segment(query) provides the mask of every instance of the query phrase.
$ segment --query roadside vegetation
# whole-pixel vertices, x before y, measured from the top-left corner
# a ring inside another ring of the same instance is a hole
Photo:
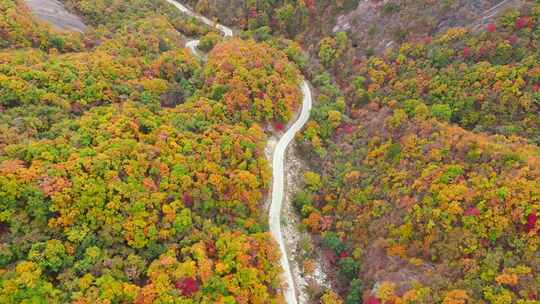
[[[0,240],[0,303],[275,303],[281,299],[279,252],[267,229],[266,215],[261,206],[269,187],[270,170],[264,154],[268,125],[287,122],[300,103],[300,74],[284,53],[270,45],[247,40],[216,41],[206,66],[183,47],[184,35],[203,35],[210,30],[160,1],[66,1],[66,5],[81,16],[90,26],[85,34],[57,32],[32,18],[22,0],[1,0],[0,5]]]
[[[357,64],[344,75],[349,81],[340,82],[347,106],[339,115],[330,111],[325,101],[332,90],[328,76],[319,75],[313,80],[328,79],[321,92],[323,97],[301,139],[313,169],[305,174],[305,188],[296,195],[295,204],[315,242],[327,257],[335,288],[336,303],[484,303],[535,303],[539,300],[540,273],[539,226],[537,219],[540,209],[538,175],[538,88],[538,36],[540,17],[539,5],[531,5],[520,11],[510,11],[478,32],[456,27],[429,40],[401,44],[397,49],[378,56],[372,56]],[[341,37],[336,36],[322,41],[318,57],[330,70],[338,71],[347,61]]]

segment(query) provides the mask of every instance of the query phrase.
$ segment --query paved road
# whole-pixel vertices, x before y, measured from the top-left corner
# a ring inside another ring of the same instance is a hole
[[[287,304],[297,304],[297,297],[292,274],[282,233],[281,224],[281,212],[284,195],[285,182],[284,179],[284,163],[285,153],[288,146],[294,138],[296,133],[300,131],[309,119],[312,106],[312,93],[308,82],[304,80],[301,85],[303,96],[302,109],[297,119],[280,138],[273,153],[272,166],[273,173],[272,194],[272,200],[269,213],[269,223],[271,235],[275,238],[279,245],[281,254],[281,258],[280,262],[284,272],[286,282],[288,287],[283,293]],[[233,37],[233,31],[229,28],[220,24],[215,23],[203,16],[198,15],[187,7],[173,0],[165,0],[186,14],[194,17],[206,24],[216,28],[222,32],[225,37]],[[192,40],[185,44],[196,56],[200,56],[196,48],[199,44],[199,40]]]
[[[312,105],[312,95],[310,87],[307,81],[303,81],[301,88],[303,95],[302,109],[298,118],[280,139],[274,151],[272,164],[273,176],[272,202],[270,208],[269,221],[271,235],[278,241],[281,253],[281,264],[284,271],[286,282],[289,287],[285,292],[285,299],[288,304],[297,304],[296,291],[294,287],[294,282],[282,234],[281,223],[281,212],[284,195],[284,163],[285,153],[288,146],[294,138],[295,134],[300,131],[309,119]]]
[[[191,52],[195,55],[199,57],[201,57],[201,55],[198,50],[197,48],[200,42],[200,40],[191,40],[186,43],[186,47],[191,50]]]
[[[182,12],[188,15],[196,18],[207,25],[215,28],[222,32],[225,37],[233,37],[233,30],[225,26],[214,22],[207,18],[196,13],[189,8],[178,2],[171,0],[165,0],[169,3],[173,5],[177,8]]]

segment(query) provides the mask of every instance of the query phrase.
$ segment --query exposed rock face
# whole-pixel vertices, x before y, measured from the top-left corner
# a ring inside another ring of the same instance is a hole
[[[379,53],[388,47],[404,40],[418,40],[434,35],[451,27],[462,26],[478,27],[492,18],[499,12],[509,7],[519,7],[522,1],[516,0],[461,0],[453,1],[449,4],[443,4],[443,1],[417,0],[384,0],[380,1],[370,0],[361,0],[356,9],[344,14],[337,16],[335,24],[332,28],[332,32],[345,31],[349,32],[354,44],[360,46],[358,53],[360,55],[369,50]]]
[[[299,30],[298,38],[306,50],[316,50],[319,42],[323,37],[328,36],[340,31],[347,31],[355,47],[357,58],[369,53],[380,53],[389,47],[397,45],[403,41],[407,41],[424,39],[446,30],[451,27],[462,26],[468,26],[479,29],[500,12],[510,7],[520,7],[525,0],[461,0],[449,1],[427,0],[350,0],[346,6],[336,8],[334,2],[319,4],[316,12],[310,16],[311,26]],[[208,16],[216,17],[221,22],[225,24],[233,24],[238,28],[242,28],[248,25],[250,2],[245,0],[186,0],[195,10]],[[269,11],[271,17],[275,17],[274,11]]]
[[[82,32],[87,28],[79,17],[67,11],[62,3],[57,0],[26,0],[26,3],[34,15],[35,16],[40,19],[51,24],[56,29],[64,31],[75,31]]]

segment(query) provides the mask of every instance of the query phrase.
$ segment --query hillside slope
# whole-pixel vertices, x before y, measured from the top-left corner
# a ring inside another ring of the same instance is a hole
[[[84,33],[60,32],[36,20],[21,0],[0,0],[0,247],[0,303],[274,303],[283,301],[279,249],[268,231],[267,216],[262,207],[269,185],[270,171],[264,152],[269,124],[286,124],[300,103],[300,73],[284,52],[266,43],[237,39],[209,45],[208,64],[204,64],[184,48],[184,35],[208,33],[209,29],[162,1],[65,1],[71,11],[78,12],[88,26]]]
[[[359,62],[342,84],[347,97],[340,100],[328,74],[320,74],[315,79],[321,88],[318,100],[325,101],[315,107],[313,117],[300,140],[304,142],[303,154],[311,161],[312,171],[306,172],[304,190],[297,194],[296,206],[315,242],[327,257],[329,274],[334,275],[334,293],[327,291],[325,297],[340,297],[346,303],[535,303],[539,300],[540,272],[540,226],[536,220],[540,211],[538,164],[538,77],[539,6],[531,3],[525,9],[508,11],[495,21],[488,23],[479,32],[455,27],[426,41],[402,43],[396,50]],[[329,44],[339,50],[347,45],[347,36],[337,36]],[[329,68],[339,70],[347,61],[339,58],[325,61]]]

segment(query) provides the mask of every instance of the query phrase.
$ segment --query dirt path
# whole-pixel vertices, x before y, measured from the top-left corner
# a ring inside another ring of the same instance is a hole
[[[85,32],[86,26],[79,17],[67,11],[62,3],[56,0],[24,0],[34,16],[50,24],[58,30],[65,31],[70,31]]]
[[[312,93],[308,81],[303,81],[300,87],[303,94],[302,108],[297,118],[276,143],[269,140],[269,145],[273,146],[272,159],[272,171],[273,175],[272,186],[271,201],[269,215],[269,223],[271,235],[275,238],[279,245],[281,256],[280,262],[283,270],[287,287],[284,291],[284,296],[287,304],[298,304],[295,285],[283,236],[284,233],[281,226],[281,217],[285,188],[285,155],[288,147],[291,143],[296,133],[300,131],[309,119],[312,105]],[[203,16],[198,15],[187,7],[178,2],[171,0],[165,0],[184,13],[194,17],[206,24],[216,28],[222,32],[225,37],[229,37],[233,36],[233,31],[229,28],[220,24],[215,23]],[[199,44],[199,40],[192,40],[185,44],[196,56],[200,55],[196,48]]]

